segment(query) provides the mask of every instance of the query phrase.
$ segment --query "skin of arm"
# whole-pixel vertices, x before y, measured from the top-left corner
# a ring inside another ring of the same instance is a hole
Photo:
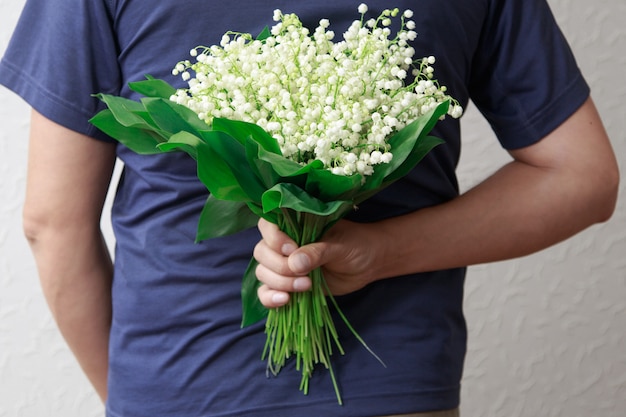
[[[268,308],[283,305],[288,301],[290,292],[308,290],[311,284],[306,274],[321,265],[332,293],[338,295],[355,291],[374,281],[400,275],[465,266],[514,258],[530,254],[562,241],[593,224],[608,220],[614,211],[619,185],[619,173],[615,155],[594,104],[589,98],[579,109],[560,126],[538,143],[510,152],[513,160],[473,189],[449,202],[383,221],[366,224],[341,221],[328,232],[321,241],[299,248],[274,225],[263,220],[258,223],[263,238],[255,247],[254,255],[260,264],[256,272],[262,284],[258,292],[261,302]]]
[[[111,297],[112,263],[100,229],[100,217],[115,161],[115,145],[95,140],[54,123],[33,110],[31,120],[26,196],[23,214],[23,227],[35,259],[44,295],[54,318],[62,334],[86,375],[103,401],[107,395],[108,345],[111,316]]]

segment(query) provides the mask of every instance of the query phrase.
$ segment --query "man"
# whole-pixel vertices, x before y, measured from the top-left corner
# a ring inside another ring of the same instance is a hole
[[[261,241],[256,229],[194,245],[195,227],[207,192],[195,177],[195,163],[181,154],[140,157],[94,129],[87,121],[102,107],[91,93],[106,92],[138,99],[126,86],[147,74],[172,81],[170,69],[194,45],[217,43],[227,29],[260,33],[276,7],[298,14],[309,27],[326,17],[341,31],[355,17],[357,4],[349,1],[277,2],[240,1],[236,6],[198,0],[158,2],[148,8],[144,2],[73,0],[59,4],[42,0],[29,0],[0,70],[0,80],[33,105],[24,228],[34,252],[46,298],[63,335],[107,407],[108,417],[283,416],[378,416],[396,414],[439,415],[458,408],[461,372],[465,350],[465,327],[461,308],[465,265],[519,256],[544,248],[612,215],[619,177],[613,153],[585,84],[544,0],[398,1],[398,8],[413,8],[419,36],[414,45],[419,55],[436,55],[438,77],[464,106],[471,98],[486,116],[515,160],[474,189],[458,198],[454,169],[460,151],[458,122],[446,120],[433,133],[446,140],[410,175],[361,206],[350,219],[336,225],[321,242],[299,249],[271,225],[260,221]],[[239,279],[256,244],[261,301],[270,308],[285,303],[291,291],[304,291],[310,285],[306,273],[321,264],[330,286],[356,329],[388,365],[384,369],[340,328],[347,355],[333,358],[345,405],[340,408],[323,368],[311,379],[308,397],[298,392],[299,375],[290,368],[267,380],[260,354],[264,340],[263,323],[240,329]],[[114,267],[99,231],[99,219],[116,155],[126,164],[112,213],[117,245]],[[388,4],[382,1],[369,4],[373,15]],[[37,53],[23,53],[35,46]]]

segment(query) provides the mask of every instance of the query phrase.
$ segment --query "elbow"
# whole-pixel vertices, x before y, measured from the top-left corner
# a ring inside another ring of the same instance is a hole
[[[605,195],[605,209],[601,217],[600,222],[605,222],[609,220],[612,216],[615,210],[617,203],[620,185],[620,177],[619,170],[617,166],[611,171],[609,179],[607,181]]]
[[[60,264],[55,248],[62,248],[64,243],[54,240],[62,237],[53,230],[54,219],[51,216],[46,214],[34,207],[29,206],[28,202],[24,207],[22,218],[22,227],[23,233],[28,243],[37,266],[40,283],[45,298],[51,311],[55,317],[59,306],[62,299],[64,286],[60,274],[55,273],[54,268],[58,267]]]
[[[69,215],[70,211],[59,214],[59,210],[47,210],[41,205],[31,205],[27,203],[24,207],[22,222],[23,232],[30,246],[37,267],[40,283],[45,298],[55,318],[59,319],[65,306],[75,298],[74,288],[79,285],[84,277],[88,277],[96,264],[106,256],[104,244],[99,233],[99,225],[95,225],[90,221],[81,221],[80,216]]]
[[[61,228],[60,225],[63,222],[57,216],[53,215],[53,211],[46,210],[44,207],[26,203],[24,207],[22,215],[22,227],[23,233],[31,248],[33,250],[38,246],[45,242],[59,233]]]
[[[99,230],[99,217],[82,215],[80,211],[69,208],[62,209],[56,206],[48,206],[39,202],[30,202],[27,200],[22,211],[22,230],[24,235],[33,250],[37,246],[52,247],[62,243],[67,243],[77,239],[84,238]]]
[[[594,203],[597,223],[602,223],[606,222],[611,218],[615,211],[617,203],[620,185],[620,175],[617,163],[604,167],[602,174],[595,176],[595,193]]]
[[[25,205],[22,217],[22,227],[23,233],[31,248],[36,245],[37,242],[41,240],[41,236],[46,229],[46,220],[44,216],[38,215],[35,211],[26,206]]]

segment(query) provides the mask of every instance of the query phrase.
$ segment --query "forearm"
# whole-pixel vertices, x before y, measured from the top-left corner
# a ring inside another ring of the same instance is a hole
[[[44,294],[56,322],[64,338],[90,381],[103,401],[107,395],[108,345],[111,316],[111,290],[112,264],[108,251],[99,231],[78,230],[70,226],[44,228],[28,235],[37,265]]]
[[[377,278],[400,275],[417,271],[437,270],[502,260],[523,256],[548,247],[571,236],[594,223],[606,220],[612,211],[615,202],[611,192],[600,187],[586,186],[579,182],[564,180],[559,172],[514,161],[504,167],[492,177],[464,195],[448,203],[418,211],[403,217],[391,219],[376,225],[377,235],[385,236],[377,269],[374,274]],[[613,186],[607,182],[606,187]]]

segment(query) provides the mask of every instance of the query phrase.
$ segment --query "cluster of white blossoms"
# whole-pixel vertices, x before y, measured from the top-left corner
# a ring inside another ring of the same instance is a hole
[[[460,117],[462,109],[457,102],[446,94],[446,87],[438,85],[433,76],[434,56],[414,60],[415,50],[409,44],[417,36],[410,9],[401,14],[401,27],[394,39],[389,39],[391,19],[399,15],[398,9],[386,10],[376,19],[365,20],[367,5],[361,4],[358,9],[362,19],[354,21],[343,36],[343,41],[333,43],[334,34],[327,19],[321,20],[312,35],[295,14],[283,14],[279,9],[274,12],[275,24],[264,39],[256,39],[249,34],[229,32],[224,35],[219,46],[193,48],[190,52],[196,62],[185,61],[178,63],[172,73],[188,81],[188,88],[178,90],[170,99],[193,110],[209,125],[215,117],[251,122],[261,126],[278,141],[284,156],[304,165],[317,158],[336,175],[371,175],[376,164],[389,162],[393,155],[385,139],[445,100],[451,100],[449,116]]]

